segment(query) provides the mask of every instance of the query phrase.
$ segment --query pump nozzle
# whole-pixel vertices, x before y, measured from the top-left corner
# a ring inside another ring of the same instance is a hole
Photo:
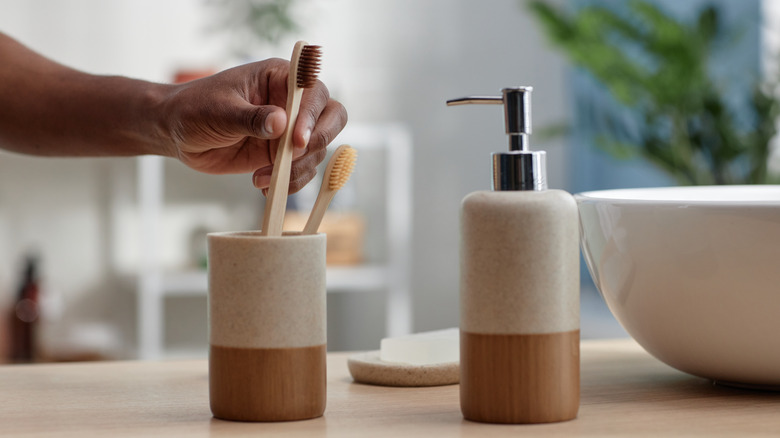
[[[495,104],[504,106],[506,134],[509,135],[509,150],[514,151],[524,151],[529,150],[528,138],[528,134],[531,134],[531,93],[534,87],[526,86],[527,87],[504,88],[502,91],[502,96],[470,96],[446,101],[448,106],[471,104]]]
[[[471,96],[454,99],[446,101],[448,106],[471,104],[495,104],[504,106],[505,124],[506,133],[509,137],[509,152],[493,153],[493,190],[543,190],[547,188],[544,151],[530,151],[529,142],[529,136],[531,132],[531,100],[530,96],[533,88],[529,86],[524,87],[504,88],[501,96]]]

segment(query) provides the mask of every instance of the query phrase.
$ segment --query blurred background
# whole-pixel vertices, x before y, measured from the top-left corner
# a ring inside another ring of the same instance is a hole
[[[380,338],[388,335],[458,326],[459,202],[470,191],[491,189],[490,153],[507,148],[500,106],[446,108],[445,100],[471,94],[498,94],[504,86],[533,85],[534,148],[548,151],[549,187],[573,192],[606,188],[710,183],[721,171],[706,166],[692,170],[651,148],[676,135],[668,108],[690,108],[682,124],[708,132],[708,120],[744,145],[752,141],[764,152],[750,154],[750,160],[732,151],[724,175],[753,174],[750,162],[771,170],[776,107],[772,90],[756,98],[756,84],[777,79],[775,22],[780,18],[777,1],[547,1],[533,7],[527,1],[499,0],[283,0],[283,1],[130,0],[2,0],[0,29],[55,61],[96,74],[114,74],[161,82],[184,81],[257,59],[289,56],[293,43],[300,38],[325,47],[321,79],[349,111],[350,122],[339,142],[350,142],[361,154],[355,176],[337,197],[329,229],[329,347],[332,350],[378,349]],[[20,298],[34,288],[37,309],[33,317],[37,360],[205,357],[207,347],[204,242],[206,232],[257,228],[263,202],[247,175],[203,176],[174,161],[151,157],[118,159],[40,159],[0,151],[0,308],[4,322],[17,318]],[[625,335],[601,302],[585,270],[583,272],[583,338]],[[305,213],[313,200],[317,180],[293,202]],[[697,146],[698,137],[690,135],[683,146],[712,159],[717,154]],[[4,350],[14,342],[5,327],[0,331]],[[673,96],[707,104],[678,104]],[[737,178],[714,182],[767,182]],[[582,13],[596,6],[601,12],[591,16]],[[687,181],[683,175],[696,174],[700,179]],[[693,158],[690,167],[708,160]]]

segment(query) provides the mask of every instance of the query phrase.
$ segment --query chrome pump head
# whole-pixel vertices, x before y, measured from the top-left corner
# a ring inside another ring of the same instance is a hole
[[[546,155],[545,151],[530,151],[529,146],[529,136],[531,132],[531,98],[532,86],[502,89],[502,96],[470,96],[446,101],[448,106],[471,104],[498,104],[504,106],[506,133],[509,137],[509,152],[499,152],[493,154],[493,190],[501,191],[512,190],[547,190],[546,168],[545,159]]]

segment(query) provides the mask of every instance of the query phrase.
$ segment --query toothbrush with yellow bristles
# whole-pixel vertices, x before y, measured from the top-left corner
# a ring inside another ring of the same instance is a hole
[[[355,165],[357,157],[357,151],[348,145],[341,145],[336,149],[327,165],[323,178],[321,188],[311,213],[302,233],[304,235],[317,233],[326,210],[337,191],[343,187],[351,175]]]

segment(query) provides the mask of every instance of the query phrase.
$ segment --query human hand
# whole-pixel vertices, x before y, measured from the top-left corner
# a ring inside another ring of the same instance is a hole
[[[279,142],[287,123],[286,106],[289,62],[281,59],[270,59],[233,68],[202,79],[172,86],[163,104],[166,122],[163,131],[170,137],[168,154],[177,158],[189,167],[202,172],[216,174],[253,172],[253,185],[264,189],[268,187]],[[320,80],[316,86],[304,91],[298,118],[293,131],[294,159],[291,170],[290,193],[298,191],[316,175],[316,166],[326,157],[326,148],[347,123],[347,113],[342,105],[329,97],[329,92]]]

